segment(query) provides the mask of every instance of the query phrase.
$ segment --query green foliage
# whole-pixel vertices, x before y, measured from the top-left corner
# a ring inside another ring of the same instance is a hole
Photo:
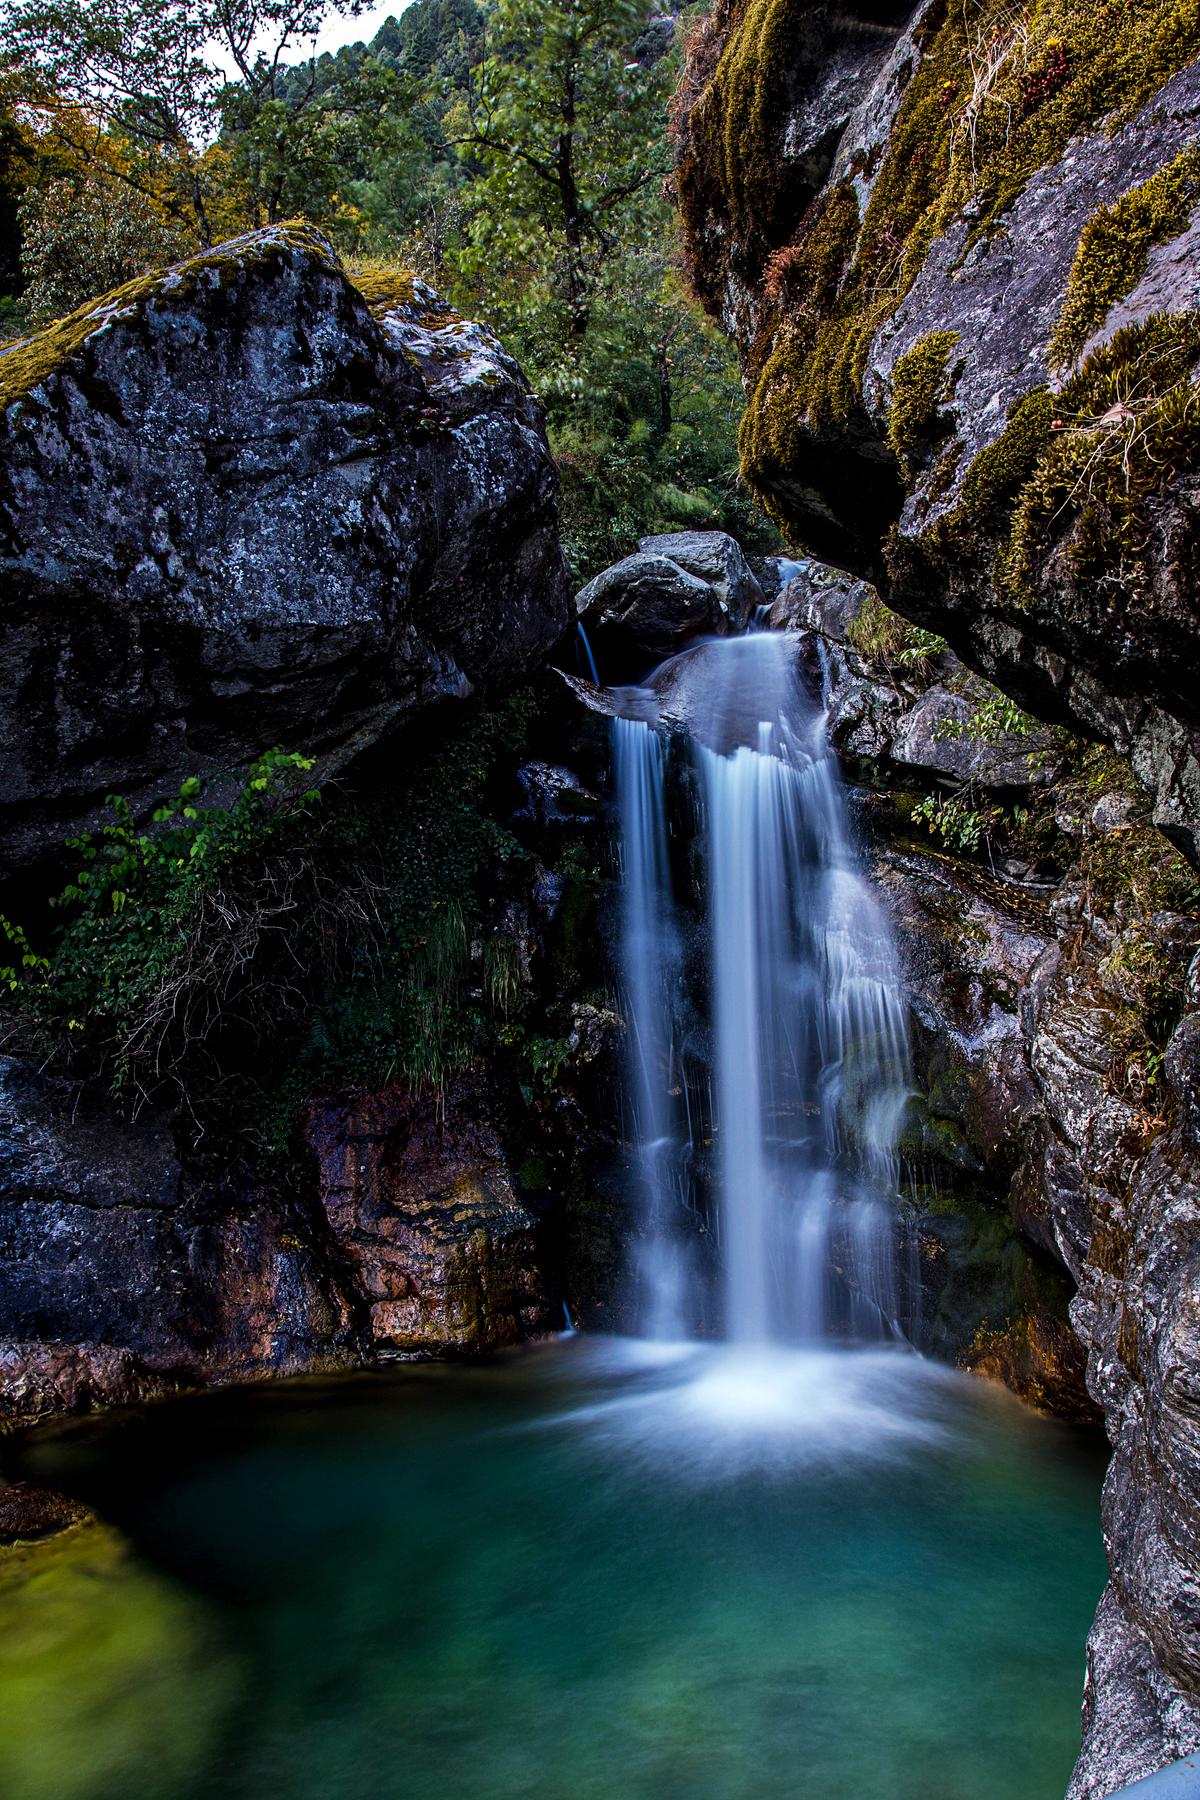
[[[26,285],[24,297],[29,316],[38,322],[59,318],[76,310],[88,300],[185,256],[191,247],[187,234],[145,196],[122,184],[82,176],[74,180],[56,178],[28,187],[21,207],[22,257]]]
[[[957,332],[945,330],[926,333],[897,362],[893,371],[888,441],[908,477],[926,460],[935,444],[952,426],[942,409],[949,383],[949,359],[960,337]]]
[[[989,841],[1003,817],[1001,809],[994,805],[975,804],[965,792],[945,797],[929,794],[917,804],[912,813],[913,820],[927,824],[930,834],[936,834],[948,847],[964,853],[975,853]]]
[[[651,15],[647,0],[499,0],[489,19],[457,141],[469,173],[463,239],[446,250],[444,274],[459,310],[489,321],[523,365],[546,409],[551,442],[561,469],[564,540],[580,579],[626,551],[646,531],[721,526],[770,542],[738,491],[734,438],[742,399],[733,351],[686,299],[675,271],[671,216],[661,189],[669,164],[665,128],[672,59],[636,48]]]
[[[299,779],[312,765],[307,759],[272,749],[255,762],[229,805],[207,803],[200,779],[193,777],[155,811],[150,827],[139,830],[123,797],[109,796],[112,821],[93,837],[68,840],[81,859],[77,873],[53,903],[63,917],[48,957],[31,951],[24,930],[6,920],[0,923],[20,962],[0,972],[21,1012],[74,1059],[103,1069],[116,1090],[146,1089],[185,1065],[210,1033],[232,981],[254,957],[262,933],[279,929],[296,896],[280,856],[298,818],[318,801],[314,790],[299,791]]]
[[[912,623],[886,606],[873,588],[847,629],[847,639],[862,655],[890,666],[919,670],[934,662],[946,651],[947,645],[943,638]]]
[[[1072,268],[1062,310],[1051,347],[1052,358],[1058,365],[1069,364],[1104,320],[1111,307],[1133,289],[1144,272],[1152,246],[1168,242],[1184,230],[1200,196],[1200,149],[1183,150],[1174,161],[1111,205],[1099,208],[1084,228]]]
[[[996,744],[1012,736],[1025,737],[1035,728],[1036,721],[1008,696],[994,688],[966,717],[947,717],[938,721],[934,729],[934,738],[939,741],[956,740],[968,737],[978,741]]]
[[[214,240],[223,184],[239,184],[248,213],[238,223],[274,222],[284,216],[288,172],[300,168],[313,152],[313,122],[330,109],[311,85],[304,98],[287,103],[281,95],[282,71],[290,55],[312,38],[329,11],[351,11],[355,0],[8,0],[3,10],[7,51],[26,88],[25,100],[48,147],[72,170],[93,171],[142,195],[208,247]],[[222,124],[232,126],[233,157],[211,156],[208,146]]]
[[[519,873],[525,854],[500,818],[495,792],[521,752],[531,715],[531,699],[522,693],[490,711],[475,712],[410,762],[400,780],[368,798],[308,788],[306,758],[268,751],[229,792],[193,777],[140,827],[121,798],[111,800],[112,823],[76,845],[81,867],[54,904],[55,923],[43,946],[14,922],[0,921],[11,952],[0,974],[8,1033],[59,1065],[104,1083],[131,1107],[149,1098],[181,1107],[199,1135],[209,1130],[259,1156],[285,1156],[304,1101],[316,1093],[401,1080],[439,1086],[490,1044],[505,1050],[533,1091],[565,1053],[552,1029],[531,1013],[523,951],[502,923],[507,872]]]

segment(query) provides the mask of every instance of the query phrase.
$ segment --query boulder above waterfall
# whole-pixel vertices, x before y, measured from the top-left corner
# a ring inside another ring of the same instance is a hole
[[[516,365],[486,329],[463,321],[421,281],[403,276],[354,284],[321,234],[307,227],[278,227],[253,233],[123,288],[0,353],[0,795],[0,856],[18,867],[97,819],[111,790],[147,807],[193,772],[237,768],[275,744],[312,753],[325,775],[425,706],[525,675],[566,626],[568,595],[556,527],[555,480],[540,411]]]
[[[599,660],[604,680],[623,679],[646,672],[648,663],[660,661],[699,636],[732,634],[744,630],[754,608],[764,602],[763,592],[736,540],[720,531],[654,535],[641,539],[638,551],[597,575],[576,597],[576,611]]]

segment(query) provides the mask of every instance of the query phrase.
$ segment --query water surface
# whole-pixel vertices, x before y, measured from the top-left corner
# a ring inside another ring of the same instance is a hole
[[[82,1492],[123,1534],[61,1542],[0,1583],[0,1791],[10,1800],[609,1800],[1059,1800],[1077,1749],[1084,1638],[1104,1576],[1098,1525],[1099,1446],[1027,1412],[1003,1393],[894,1349],[755,1353],[571,1338],[484,1368],[432,1367],[200,1397],[36,1443],[23,1452],[22,1472]]]

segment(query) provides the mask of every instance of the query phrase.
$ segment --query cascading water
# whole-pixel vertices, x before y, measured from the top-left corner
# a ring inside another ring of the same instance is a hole
[[[618,717],[613,720],[613,748],[621,832],[620,838],[624,1003],[628,1032],[628,1060],[644,1235],[640,1241],[638,1276],[644,1300],[641,1309],[647,1330],[655,1337],[677,1337],[682,1327],[682,1282],[678,1251],[668,1228],[681,1196],[681,1153],[670,1090],[673,1064],[672,999],[678,976],[678,944],[671,893],[666,822],[664,744],[644,720]]]
[[[717,1207],[725,1336],[746,1345],[815,1341],[834,1334],[861,1340],[903,1336],[907,1302],[895,1247],[904,1230],[894,1199],[899,1177],[894,1143],[909,1087],[908,1052],[896,957],[887,921],[856,865],[823,715],[794,675],[794,643],[780,634],[757,630],[739,639],[705,641],[663,666],[649,681],[658,719],[687,731],[697,768],[706,845],[704,886],[717,1150]],[[666,751],[663,734],[643,718],[616,718],[614,744],[622,846],[623,972],[646,1245],[640,1272],[651,1296],[643,1321],[652,1335],[670,1332],[680,1320],[679,1207],[686,1193],[687,1140],[679,1116],[682,1082],[672,1028],[681,973],[678,926],[667,852]]]

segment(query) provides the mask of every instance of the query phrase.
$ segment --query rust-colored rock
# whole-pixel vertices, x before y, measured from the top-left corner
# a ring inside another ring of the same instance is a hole
[[[0,1481],[0,1545],[50,1536],[71,1526],[88,1520],[92,1516],[84,1505],[66,1495],[38,1487],[26,1481]]]
[[[475,1353],[509,1345],[552,1328],[554,1321],[543,1278],[537,1220],[518,1198],[498,1138],[473,1084],[460,1082],[443,1099],[396,1085],[362,1098],[318,1101],[310,1109],[307,1140],[317,1160],[321,1204],[367,1310],[374,1347],[383,1355]]]
[[[123,1121],[98,1097],[8,1058],[0,1058],[0,1430],[42,1417],[125,1403],[181,1386],[228,1382],[344,1366],[357,1360],[354,1320],[331,1260],[323,1219],[281,1195],[237,1181],[208,1184],[182,1164],[163,1125]]]
[[[1086,1357],[1082,1346],[1067,1322],[1044,1312],[1034,1312],[1008,1322],[1000,1329],[983,1328],[962,1360],[963,1367],[976,1374],[998,1380],[1028,1404],[1062,1418],[1083,1423],[1099,1423],[1101,1414],[1086,1389]]]
[[[14,1429],[49,1415],[80,1414],[99,1407],[132,1403],[162,1389],[161,1379],[156,1379],[127,1348],[95,1343],[0,1341],[0,1431]]]

